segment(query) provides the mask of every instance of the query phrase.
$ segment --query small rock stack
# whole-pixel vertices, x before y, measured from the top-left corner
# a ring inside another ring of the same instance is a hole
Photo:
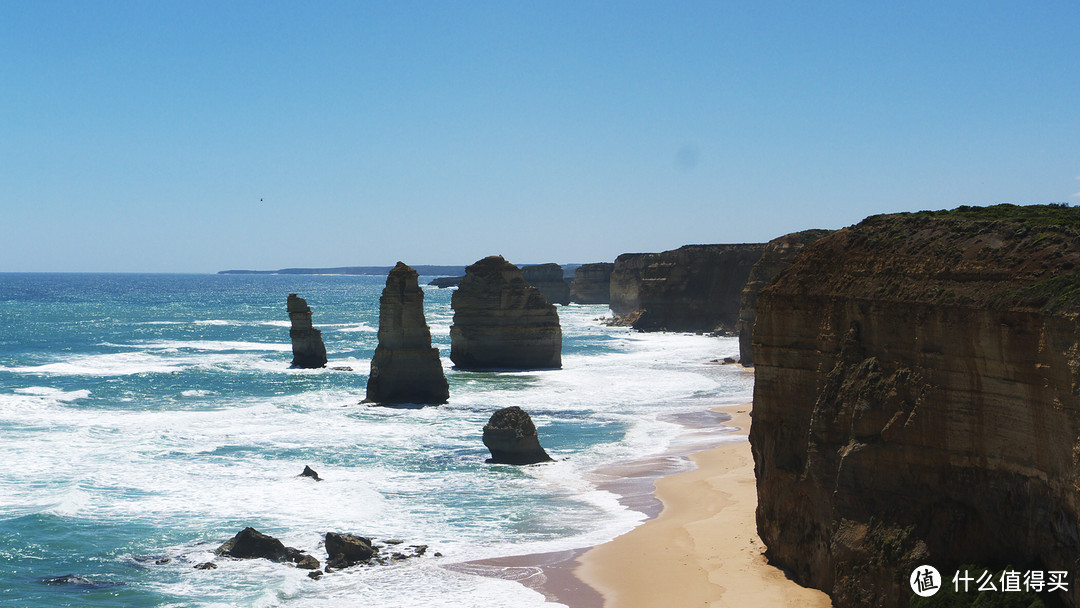
[[[291,323],[290,336],[292,344],[293,356],[292,367],[301,368],[320,368],[325,366],[327,362],[326,349],[321,336],[321,332],[312,326],[312,312],[306,301],[295,294],[289,294],[287,301],[287,309]]]

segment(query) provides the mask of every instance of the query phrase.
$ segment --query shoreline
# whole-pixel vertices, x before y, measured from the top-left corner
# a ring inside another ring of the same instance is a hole
[[[599,545],[570,550],[487,559],[443,566],[458,572],[515,581],[544,595],[548,601],[574,608],[652,608],[665,605],[694,606],[777,606],[832,608],[827,594],[800,586],[766,561],[763,544],[756,533],[756,486],[748,439],[751,403],[721,405],[692,418],[682,447],[651,458],[608,466],[594,473],[606,478],[599,487],[617,493],[622,504],[646,514],[648,519],[623,535]]]

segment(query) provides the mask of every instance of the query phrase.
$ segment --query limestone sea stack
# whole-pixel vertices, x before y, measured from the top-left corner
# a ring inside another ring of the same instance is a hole
[[[536,427],[528,413],[515,405],[495,411],[483,431],[483,442],[488,448],[492,457],[489,462],[496,463],[520,465],[534,464],[552,460],[540,444]]]
[[[753,344],[755,369],[753,420],[749,438],[755,462],[758,496],[757,525],[771,562],[789,571],[797,582],[829,592],[836,607],[909,606],[909,577],[917,565],[933,564],[948,586],[959,567],[1014,571],[1061,572],[1068,589],[1047,600],[1080,607],[1080,300],[1080,209],[1060,205],[1000,206],[875,216],[809,244],[788,268],[758,294]]]
[[[449,400],[448,383],[442,368],[438,349],[432,347],[430,330],[426,322],[423,305],[424,297],[418,282],[418,273],[406,264],[399,262],[389,273],[380,300],[380,316],[377,347],[373,356],[367,388],[367,402],[383,404],[441,404]]]
[[[554,263],[536,265],[527,265],[520,268],[526,282],[540,290],[548,301],[553,304],[567,305],[570,301],[569,285],[565,279],[562,267]]]
[[[610,284],[614,264],[610,262],[597,263],[584,264],[575,270],[575,274],[570,286],[570,300],[575,303],[586,304],[610,304]]]
[[[716,245],[690,245],[657,254],[624,254],[617,257],[611,278],[611,307],[619,322],[642,331],[668,331],[733,334],[737,325],[742,291],[752,268],[764,252],[765,244],[720,244]]]
[[[322,339],[320,330],[314,328],[312,324],[312,312],[306,301],[295,294],[289,294],[287,301],[287,309],[291,324],[290,332],[293,354],[292,367],[301,368],[320,368],[325,366],[327,362],[326,349]]]
[[[736,331],[739,335],[740,353],[740,364],[748,367],[753,365],[753,357],[751,342],[755,318],[755,309],[758,292],[773,280],[781,272],[791,265],[796,256],[807,245],[831,233],[831,230],[812,229],[789,234],[774,239],[767,244],[760,258],[753,266],[741,294],[738,321]]]
[[[561,367],[562,334],[556,307],[549,302],[538,289],[528,284],[518,268],[500,256],[489,256],[466,268],[466,275],[452,297],[454,322],[450,329],[451,343],[451,360],[460,369],[548,369]]]

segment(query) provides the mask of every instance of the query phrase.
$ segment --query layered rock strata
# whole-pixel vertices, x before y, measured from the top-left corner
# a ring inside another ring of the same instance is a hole
[[[837,607],[909,605],[908,578],[916,565],[932,564],[948,578],[962,565],[1065,572],[1068,591],[1058,597],[1066,606],[1080,606],[1080,271],[1080,210],[1051,206],[1000,206],[872,217],[813,243],[758,296],[754,344],[755,378],[753,423],[750,434],[758,485],[758,528],[772,562],[790,571],[799,583],[828,591]]]
[[[451,345],[451,360],[460,369],[541,369],[561,367],[562,334],[556,309],[539,290],[525,281],[520,270],[500,256],[490,256],[468,267],[464,278],[452,297],[454,321],[450,329]]]
[[[614,264],[610,262],[584,264],[576,269],[573,280],[570,286],[570,301],[582,304],[610,304],[610,285]]]
[[[413,403],[418,404],[439,404],[448,401],[448,383],[442,368],[438,349],[432,347],[430,331],[424,315],[422,290],[419,286],[417,272],[401,261],[388,274],[380,300],[380,321],[378,333],[378,345],[373,356],[367,388],[367,402],[385,404]]]
[[[767,243],[761,257],[753,266],[741,294],[738,320],[736,331],[739,337],[740,351],[740,363],[748,367],[753,365],[753,354],[751,343],[756,311],[756,301],[758,292],[774,279],[777,275],[791,265],[796,256],[807,245],[831,233],[833,231],[813,229],[789,234],[777,238]]]
[[[528,413],[515,405],[495,411],[484,428],[482,440],[492,456],[489,462],[494,463],[521,465],[535,464],[552,460],[540,444],[536,427]]]
[[[320,330],[314,328],[312,322],[312,312],[306,301],[295,294],[290,294],[287,299],[287,311],[291,322],[290,335],[293,353],[292,367],[303,368],[320,368],[325,366],[327,362],[326,348],[322,339]]]
[[[732,245],[690,245],[657,254],[623,254],[616,259],[611,279],[611,307],[619,322],[642,331],[673,331],[734,333],[738,320],[741,294],[751,270],[764,251],[766,244],[736,244]]]
[[[547,300],[553,304],[567,305],[570,301],[570,287],[565,278],[562,267],[554,263],[536,265],[528,265],[521,267],[522,273],[526,282],[540,290]]]

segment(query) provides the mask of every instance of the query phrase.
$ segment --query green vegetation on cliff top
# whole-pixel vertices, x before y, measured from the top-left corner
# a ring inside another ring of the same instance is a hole
[[[867,221],[905,216],[912,217],[948,219],[949,218],[988,221],[1015,221],[1031,227],[1054,226],[1070,227],[1080,232],[1080,207],[1071,207],[1064,203],[1059,203],[1024,206],[1006,203],[983,207],[961,205],[955,209],[879,215],[868,217]]]

